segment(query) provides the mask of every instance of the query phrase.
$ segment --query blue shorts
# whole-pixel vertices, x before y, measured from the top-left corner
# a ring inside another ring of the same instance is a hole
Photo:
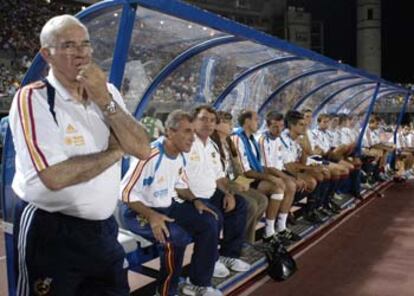
[[[117,240],[118,226],[113,217],[100,221],[86,220],[57,213],[51,213],[41,210],[30,204],[23,202],[16,207],[14,233],[17,258],[17,295],[129,295],[129,289],[127,277],[127,271],[124,267],[125,254],[123,249]]]

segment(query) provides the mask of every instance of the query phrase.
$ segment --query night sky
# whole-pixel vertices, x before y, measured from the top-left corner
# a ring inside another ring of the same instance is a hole
[[[393,82],[410,83],[414,83],[414,4],[412,0],[382,0],[382,77]],[[356,0],[306,0],[305,3],[308,11],[311,11],[313,20],[323,20],[325,28],[325,55],[337,60],[341,59],[345,63],[354,66],[356,65]]]

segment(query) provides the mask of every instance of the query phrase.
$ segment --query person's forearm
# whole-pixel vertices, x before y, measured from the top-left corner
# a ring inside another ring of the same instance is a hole
[[[246,177],[258,180],[268,180],[269,178],[267,174],[258,172],[256,171],[250,170],[244,173],[244,174]]]
[[[123,153],[118,150],[107,150],[102,152],[86,155],[76,156],[68,159],[60,163],[50,166],[38,173],[41,180],[47,188],[53,191],[61,190],[66,187],[88,181],[100,174],[121,159]]]
[[[284,176],[284,173],[273,167],[264,167],[264,171],[266,174],[270,174],[276,177],[279,177],[280,178]]]
[[[128,154],[136,157],[140,159],[145,159],[149,157],[150,153],[150,149],[149,140],[146,132],[143,126],[134,119],[131,115],[126,113],[119,105],[116,113],[106,117],[123,150]]]
[[[187,189],[177,189],[177,188],[175,189],[179,197],[184,200],[192,202],[193,200],[197,198],[192,192],[191,190]]]
[[[229,193],[230,190],[231,192],[230,186],[231,188],[229,180],[226,178],[221,178],[217,180],[216,181],[216,182],[218,189],[225,193]]]

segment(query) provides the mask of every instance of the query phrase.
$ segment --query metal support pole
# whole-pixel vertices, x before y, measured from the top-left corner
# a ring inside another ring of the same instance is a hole
[[[382,83],[377,83],[374,94],[371,100],[369,107],[365,116],[364,122],[361,129],[360,133],[358,137],[357,144],[355,149],[355,153],[356,157],[361,155],[362,142],[369,120],[370,116],[373,111],[378,94],[381,84]]]
[[[397,144],[397,136],[398,130],[402,122],[403,117],[407,106],[408,105],[408,101],[410,97],[410,93],[407,93],[405,98],[404,103],[398,117],[395,130],[394,133],[394,140],[393,138],[394,144]]]
[[[125,67],[127,61],[129,48],[130,43],[136,15],[137,4],[133,4],[125,3],[123,7],[121,19],[119,25],[117,37],[113,56],[113,60],[109,77],[109,81],[113,84],[119,89],[121,88]]]

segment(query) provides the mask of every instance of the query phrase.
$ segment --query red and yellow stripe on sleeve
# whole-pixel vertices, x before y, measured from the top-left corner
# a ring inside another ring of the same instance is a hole
[[[18,98],[18,111],[23,133],[28,150],[34,166],[37,172],[41,171],[49,166],[45,156],[39,147],[37,140],[36,129],[33,111],[33,106],[32,102],[33,90],[41,89],[45,87],[44,83],[39,81],[24,87],[19,90],[17,100]]]
[[[130,201],[130,195],[132,190],[140,177],[145,166],[149,161],[160,153],[159,149],[156,147],[152,149],[150,155],[146,160],[139,160],[127,184],[122,191],[122,199],[125,203]]]

